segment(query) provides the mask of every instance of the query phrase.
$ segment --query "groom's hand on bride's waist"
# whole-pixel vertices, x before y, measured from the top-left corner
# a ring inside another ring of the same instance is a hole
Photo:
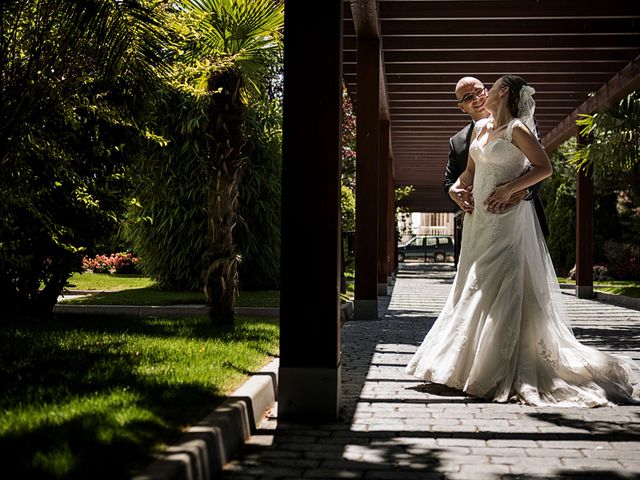
[[[456,188],[454,185],[449,191],[449,195],[453,200],[464,212],[468,213],[472,213],[474,208],[474,201],[472,191],[473,189],[473,185],[469,185],[468,187],[464,188]]]

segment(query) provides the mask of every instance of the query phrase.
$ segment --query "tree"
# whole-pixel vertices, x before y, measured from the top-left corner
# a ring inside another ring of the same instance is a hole
[[[194,21],[186,51],[204,68],[203,83],[212,99],[210,113],[212,148],[207,157],[209,246],[204,257],[204,271],[205,297],[210,309],[210,317],[213,323],[230,324],[234,322],[233,302],[237,289],[239,256],[236,250],[233,233],[237,223],[238,189],[242,175],[244,161],[242,149],[244,143],[243,126],[246,115],[246,101],[250,96],[259,94],[265,86],[269,68],[281,47],[280,33],[284,22],[284,5],[272,0],[183,0],[181,4]]]
[[[591,115],[582,114],[576,123],[581,129],[581,135],[590,139],[589,143],[583,147],[575,150],[571,159],[578,169],[587,168],[593,164],[596,174],[611,173],[630,173],[640,164],[640,90],[631,93],[615,106],[609,110]]]
[[[577,122],[583,136],[589,139],[588,143],[579,149],[574,147],[569,159],[578,170],[592,168],[596,187],[601,186],[601,194],[596,199],[594,222],[594,227],[601,226],[600,233],[595,235],[596,262],[599,251],[602,251],[601,257],[607,257],[610,266],[619,276],[626,271],[635,270],[636,278],[640,270],[637,252],[640,247],[638,240],[640,232],[640,210],[637,206],[640,202],[640,91],[635,91],[623,98],[619,103],[608,110],[591,115],[582,115]],[[605,250],[604,242],[609,242]]]
[[[4,0],[0,5],[0,163],[2,170],[0,179],[0,285],[5,311],[36,314],[50,313],[70,274],[80,269],[82,254],[110,229],[124,210],[122,192],[128,188],[123,168],[128,161],[127,142],[139,134],[134,115],[141,87],[153,83],[157,66],[162,64],[159,14],[140,0],[119,1],[107,0]]]

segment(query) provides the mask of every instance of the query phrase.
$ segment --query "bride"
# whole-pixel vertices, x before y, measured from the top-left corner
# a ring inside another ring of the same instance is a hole
[[[553,266],[532,203],[524,201],[502,214],[492,214],[507,204],[512,194],[535,184],[552,175],[552,167],[546,154],[533,134],[534,90],[519,76],[505,75],[496,81],[488,93],[485,107],[493,116],[477,122],[474,128],[467,167],[454,186],[464,188],[473,185],[475,207],[472,213],[465,215],[461,251],[457,273],[445,307],[406,368],[406,372],[424,380],[449,386],[475,396],[499,402],[515,401],[532,405],[579,406],[593,407],[634,401],[632,379],[634,365],[631,359],[607,354],[579,343],[574,336],[564,309]]]

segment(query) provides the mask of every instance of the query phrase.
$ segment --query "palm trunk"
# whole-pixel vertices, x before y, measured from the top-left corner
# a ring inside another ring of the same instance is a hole
[[[239,258],[234,246],[233,231],[236,224],[238,199],[238,188],[242,171],[243,159],[240,151],[243,144],[242,128],[246,110],[239,96],[241,81],[236,71],[230,68],[216,74],[209,82],[209,91],[214,92],[210,118],[214,143],[207,167],[209,195],[208,212],[208,224],[209,246],[204,256],[204,274],[205,296],[209,309],[210,318],[213,324],[234,325],[234,299],[237,292],[238,277],[237,268]]]

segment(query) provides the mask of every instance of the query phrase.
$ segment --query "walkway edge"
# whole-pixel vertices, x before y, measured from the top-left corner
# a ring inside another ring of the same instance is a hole
[[[620,295],[612,294],[596,291],[595,294],[595,299],[611,304],[637,310],[640,310],[640,298],[637,298]]]
[[[60,303],[54,306],[54,313],[71,314],[94,314],[117,315],[146,316],[170,316],[179,317],[183,316],[206,315],[208,311],[207,305],[179,305],[157,306],[133,305],[66,305]],[[261,307],[236,307],[234,310],[237,315],[248,316],[279,317],[279,308]]]
[[[176,317],[200,315],[206,315],[208,311],[207,306],[203,305],[180,305],[158,306],[130,305],[67,305],[58,303],[54,307],[53,313],[68,314],[93,314],[116,315],[129,315],[138,317],[147,316],[169,316]],[[275,307],[234,307],[235,315],[245,316],[279,318],[280,313],[280,309]],[[353,302],[349,301],[341,304],[341,315],[342,321],[350,320],[353,316]]]
[[[279,359],[274,359],[259,372],[255,374],[209,415],[188,430],[179,441],[169,447],[139,475],[134,476],[131,480],[208,480],[214,477],[243,445],[256,430],[266,412],[276,402]]]

